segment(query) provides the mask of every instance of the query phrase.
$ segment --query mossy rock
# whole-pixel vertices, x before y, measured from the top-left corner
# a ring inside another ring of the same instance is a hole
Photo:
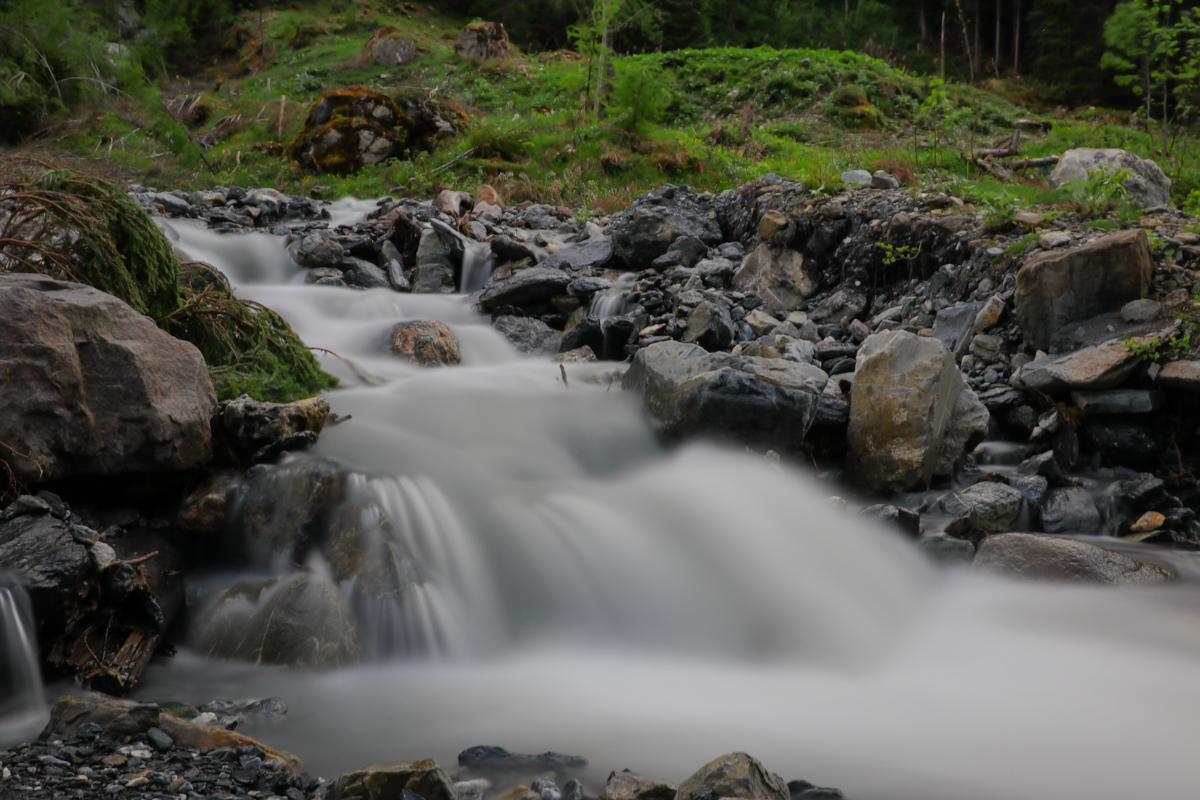
[[[834,115],[839,124],[849,129],[859,131],[878,130],[884,126],[885,116],[878,108],[869,104],[864,104],[856,107],[837,109]]]
[[[408,156],[416,152],[433,150],[445,136],[454,134],[466,124],[468,116],[464,107],[454,99],[411,89],[398,96],[396,101],[379,92],[360,86],[349,86],[326,92],[311,108],[302,130],[284,151],[284,156],[309,172],[341,174],[352,173],[364,166],[379,163],[389,158]]]
[[[850,84],[836,89],[830,101],[836,106],[843,108],[856,108],[866,106],[869,104],[867,93],[862,87],[855,84]]]

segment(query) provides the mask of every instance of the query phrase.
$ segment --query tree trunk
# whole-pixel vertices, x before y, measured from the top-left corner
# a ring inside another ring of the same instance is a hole
[[[945,81],[945,21],[946,15],[944,10],[941,19],[940,53],[939,58],[940,80]]]
[[[1019,77],[1019,57],[1020,35],[1020,22],[1021,18],[1020,7],[1020,0],[1015,0],[1013,19],[1014,38],[1013,61],[1013,71],[1014,77]]]
[[[919,14],[918,18],[919,30],[919,43],[923,43],[928,40],[928,35],[925,4],[924,0],[921,0],[919,7]]]
[[[999,78],[1000,74],[1001,48],[1001,0],[995,0],[996,4],[995,29],[995,53],[993,66],[996,77]]]
[[[974,56],[972,72],[976,74],[982,73],[982,54],[980,40],[980,25],[979,0],[973,0],[972,7],[972,11],[974,31],[974,46],[973,48]]]

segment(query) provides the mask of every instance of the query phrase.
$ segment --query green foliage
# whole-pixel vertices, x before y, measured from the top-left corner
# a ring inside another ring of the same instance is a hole
[[[527,156],[531,146],[527,133],[519,127],[511,126],[504,128],[493,122],[484,122],[471,129],[467,137],[468,146],[474,151],[472,156],[482,159],[499,158],[507,162],[522,162]]]
[[[907,260],[916,255],[916,248],[908,245],[896,245],[886,242],[876,242],[875,245],[883,251],[883,264],[886,266],[891,266],[903,260]]]
[[[625,128],[639,133],[644,132],[648,124],[659,122],[668,102],[668,95],[662,81],[662,69],[654,64],[628,59],[624,59],[620,63],[610,100],[610,111]]]
[[[1151,361],[1178,358],[1188,355],[1194,348],[1193,338],[1193,330],[1183,334],[1174,336],[1164,340],[1157,336],[1144,341],[1140,341],[1132,337],[1123,342],[1123,347],[1144,360]]]
[[[336,380],[321,371],[311,353],[282,317],[261,304],[236,298],[230,288],[205,265],[188,265],[191,277],[182,288],[182,302],[180,308],[159,322],[166,331],[197,346],[205,359],[219,399],[231,399],[243,394],[274,402],[286,402],[311,396],[335,385]]]
[[[1070,200],[1081,220],[1089,220],[1103,217],[1120,202],[1127,199],[1127,193],[1121,183],[1130,177],[1129,170],[1117,170],[1113,171],[1097,170],[1090,173],[1085,180],[1070,184]]]

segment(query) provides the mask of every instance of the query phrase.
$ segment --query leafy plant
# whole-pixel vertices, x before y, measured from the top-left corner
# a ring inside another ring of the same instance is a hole
[[[883,262],[885,266],[891,266],[901,261],[912,258],[916,253],[916,248],[909,245],[896,245],[886,242],[876,242],[875,245],[883,251]]]
[[[1070,191],[1070,200],[1080,218],[1085,221],[1105,216],[1118,202],[1127,198],[1127,193],[1122,183],[1131,176],[1128,170],[1096,170],[1089,173],[1087,179],[1072,184]]]
[[[635,132],[644,132],[647,125],[658,121],[668,101],[667,92],[663,84],[663,70],[655,65],[642,62],[622,60],[610,100],[610,109],[625,127]]]

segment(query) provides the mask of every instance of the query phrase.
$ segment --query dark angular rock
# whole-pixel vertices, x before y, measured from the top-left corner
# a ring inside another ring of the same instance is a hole
[[[556,295],[561,294],[572,281],[571,275],[567,272],[543,267],[536,267],[518,271],[510,277],[487,286],[480,296],[479,305],[486,311],[505,305],[523,306],[548,300]]]

